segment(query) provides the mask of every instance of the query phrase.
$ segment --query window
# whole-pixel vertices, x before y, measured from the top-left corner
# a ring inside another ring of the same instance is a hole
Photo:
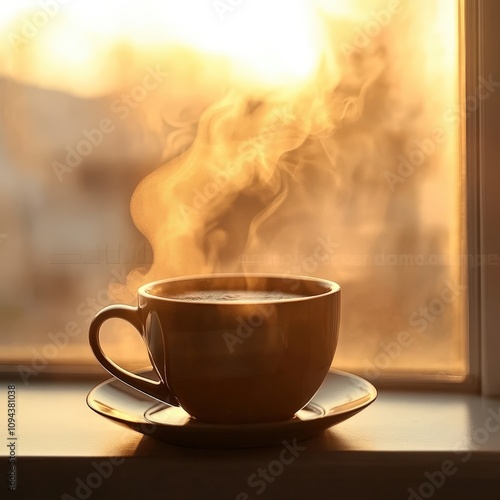
[[[0,233],[2,360],[5,365],[22,365],[38,373],[60,365],[83,370],[96,364],[87,346],[87,327],[94,312],[114,301],[134,301],[133,290],[143,282],[173,275],[220,271],[276,272],[322,276],[339,282],[344,292],[340,343],[333,365],[373,379],[475,384],[479,375],[479,315],[493,308],[493,277],[500,262],[491,239],[494,216],[484,213],[481,240],[477,221],[478,192],[490,199],[489,170],[481,185],[474,163],[480,129],[475,128],[480,111],[486,110],[484,128],[494,119],[484,105],[495,102],[497,83],[485,50],[485,68],[476,67],[476,24],[480,17],[474,2],[449,0],[329,2],[288,2],[286,23],[281,10],[268,7],[265,16],[258,14],[259,4],[221,7],[208,2],[203,24],[179,33],[159,3],[120,7],[87,2],[85,7],[67,4],[50,13],[35,2],[28,10],[15,9],[2,17],[4,40],[0,99],[4,112],[0,124],[1,199],[3,206]],[[109,346],[118,358],[137,367],[145,362],[139,338],[118,321],[106,327]],[[176,4],[177,24],[189,21],[189,13]],[[482,272],[485,302],[479,308],[479,268]],[[484,159],[494,154],[486,147]]]

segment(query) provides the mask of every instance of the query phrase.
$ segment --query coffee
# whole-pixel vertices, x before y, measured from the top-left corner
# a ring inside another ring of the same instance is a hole
[[[226,302],[249,303],[272,302],[293,299],[302,298],[306,295],[285,292],[278,290],[274,291],[250,290],[200,290],[192,292],[183,292],[172,295],[168,297],[177,300],[192,302]]]

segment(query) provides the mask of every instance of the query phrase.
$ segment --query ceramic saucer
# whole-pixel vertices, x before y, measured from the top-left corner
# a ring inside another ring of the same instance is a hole
[[[98,385],[87,395],[87,403],[90,408],[99,414],[127,427],[142,433],[173,444],[182,446],[208,448],[235,448],[268,446],[281,444],[283,440],[302,440],[313,436],[351,417],[372,403],[377,398],[377,392],[373,385],[360,377],[343,371],[331,370],[320,388],[311,401],[291,419],[286,421],[254,424],[206,424],[191,418],[184,410],[161,403],[113,378]]]

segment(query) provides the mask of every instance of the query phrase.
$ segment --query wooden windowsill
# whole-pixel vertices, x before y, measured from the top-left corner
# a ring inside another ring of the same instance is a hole
[[[27,386],[17,383],[17,492],[9,492],[5,478],[7,474],[6,446],[1,446],[1,498],[93,499],[241,499],[268,498],[363,499],[452,498],[500,498],[500,400],[471,394],[389,391],[382,391],[374,404],[357,415],[314,438],[300,443],[301,449],[296,459],[282,468],[275,462],[277,476],[268,476],[272,481],[247,480],[279,458],[282,447],[222,451],[176,447],[124,428],[92,412],[86,405],[85,397],[96,382],[88,381],[34,381]],[[5,442],[7,435],[6,401],[8,380],[0,382],[1,427]],[[104,473],[100,475],[95,471],[102,463]],[[88,490],[80,485],[87,482],[93,487]]]

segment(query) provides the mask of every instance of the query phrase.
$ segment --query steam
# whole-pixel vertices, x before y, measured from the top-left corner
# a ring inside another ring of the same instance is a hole
[[[349,22],[313,8],[308,13],[308,18],[321,33],[308,40],[309,51],[300,51],[295,64],[308,70],[300,79],[278,84],[268,66],[249,81],[242,79],[242,62],[238,61],[226,95],[209,106],[200,117],[195,138],[185,153],[168,161],[141,182],[132,196],[131,209],[134,222],[153,247],[154,261],[150,269],[135,269],[129,274],[126,287],[115,286],[114,293],[120,299],[130,298],[138,287],[144,283],[172,276],[216,272],[264,270],[246,267],[243,255],[270,252],[272,248],[295,250],[308,248],[308,240],[319,234],[333,207],[327,192],[313,192],[310,183],[324,182],[334,186],[338,181],[334,135],[339,126],[355,122],[362,114],[366,92],[381,72],[383,65],[378,56],[370,56],[369,62],[354,64],[340,52],[341,42],[353,40]],[[274,24],[275,36],[301,37],[304,33],[300,23],[282,32],[278,27],[282,20],[277,18]],[[286,56],[285,67],[297,47],[292,42],[288,48],[281,40]],[[256,68],[253,53],[248,67]],[[209,64],[210,56],[204,55],[203,64]],[[278,67],[275,75],[283,75],[283,69]],[[310,24],[305,31],[310,34]]]

